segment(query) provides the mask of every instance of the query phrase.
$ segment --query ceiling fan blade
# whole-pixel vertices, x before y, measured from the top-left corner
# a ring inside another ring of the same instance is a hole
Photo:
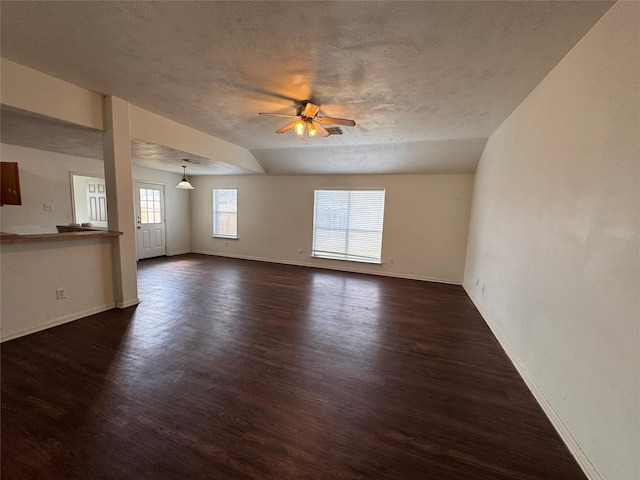
[[[278,134],[283,133],[293,128],[297,121],[295,121],[283,127],[275,132],[276,133]]]
[[[322,137],[328,137],[330,134],[320,123],[316,122],[313,123],[316,125],[318,131],[318,135]]]
[[[294,115],[284,114],[275,113],[271,113],[259,112],[258,115],[273,116],[278,117],[291,118],[295,118],[298,116]]]
[[[304,115],[309,117],[313,117],[317,114],[320,109],[320,107],[310,102],[308,102],[305,106],[304,111]]]
[[[354,126],[357,124],[354,120],[338,118],[326,117],[316,117],[316,120],[320,122],[328,124],[332,124],[348,126]]]

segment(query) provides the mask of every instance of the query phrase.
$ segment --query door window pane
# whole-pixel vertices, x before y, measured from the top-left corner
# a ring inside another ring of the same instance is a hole
[[[145,224],[155,224],[162,223],[160,190],[154,189],[148,189],[140,188],[140,223]]]

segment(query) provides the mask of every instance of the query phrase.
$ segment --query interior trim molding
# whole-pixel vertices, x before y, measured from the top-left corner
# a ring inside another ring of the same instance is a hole
[[[494,335],[523,380],[546,415],[552,424],[586,476],[590,480],[604,480],[573,435],[551,403],[528,372],[526,368],[508,342],[495,323],[490,320],[490,316],[486,313],[478,300],[463,284],[463,288],[476,307],[483,319]]]
[[[167,252],[166,255],[167,257],[192,253],[191,250],[179,250],[181,251],[177,251]]]
[[[44,330],[67,323],[74,321],[99,313],[112,309],[116,306],[115,303],[108,303],[106,304],[70,314],[30,328],[16,332],[0,339],[0,342],[4,342]]]
[[[346,269],[324,265],[318,265],[307,262],[300,262],[268,258],[257,257],[242,255],[213,252],[202,250],[193,250],[191,253],[232,258],[265,262],[306,267],[319,269],[332,270],[350,273],[356,273],[381,276],[406,279],[441,283],[461,286],[461,283],[452,280],[411,275],[406,275],[388,272],[379,272],[360,269]]]
[[[141,302],[140,301],[137,296],[133,298],[126,301],[117,301],[115,306],[120,309],[127,308],[132,306],[137,305]]]

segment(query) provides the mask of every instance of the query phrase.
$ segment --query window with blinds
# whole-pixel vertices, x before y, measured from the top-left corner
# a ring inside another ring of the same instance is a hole
[[[314,200],[313,256],[324,258],[337,259],[371,263],[381,263],[381,255],[384,209],[385,190],[316,190]]]
[[[237,188],[229,189],[213,189],[213,236],[229,238],[237,238]]]

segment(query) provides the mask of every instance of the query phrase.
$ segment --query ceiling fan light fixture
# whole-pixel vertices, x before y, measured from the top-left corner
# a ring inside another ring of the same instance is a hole
[[[323,137],[327,137],[333,134],[342,134],[342,130],[338,127],[329,127],[329,125],[341,125],[353,127],[357,124],[354,120],[341,118],[319,116],[320,106],[305,100],[296,110],[296,115],[291,115],[276,113],[260,112],[257,114],[293,119],[289,123],[275,132],[277,134],[281,134],[290,130],[294,130],[301,140],[305,141],[312,137],[318,136]]]
[[[294,126],[294,129],[297,135],[302,136],[303,136],[305,129],[305,125],[304,121],[300,120],[296,122]]]
[[[183,166],[183,175],[180,183],[175,187],[179,189],[184,189],[193,190],[194,188],[186,178],[186,166]]]

